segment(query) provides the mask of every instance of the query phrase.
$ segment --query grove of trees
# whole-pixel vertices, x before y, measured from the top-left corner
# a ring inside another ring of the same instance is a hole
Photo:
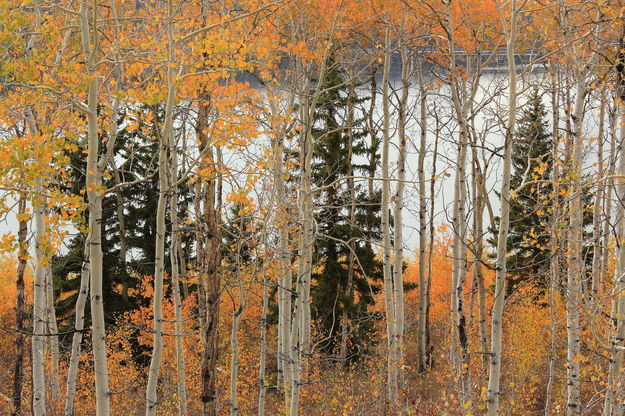
[[[0,414],[17,416],[132,415],[463,415],[625,416],[625,3],[621,0],[31,0],[0,0],[0,351],[6,364],[0,367]]]

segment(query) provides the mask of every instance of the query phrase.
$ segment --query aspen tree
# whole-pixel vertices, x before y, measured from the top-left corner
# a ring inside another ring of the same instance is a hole
[[[59,366],[60,352],[58,338],[58,330],[54,302],[53,284],[52,279],[52,274],[49,266],[44,270],[45,306],[45,315],[46,319],[45,326],[45,333],[48,335],[46,340],[47,348],[50,354],[50,385],[53,401],[59,400]],[[46,212],[45,217],[49,218]]]
[[[427,313],[429,300],[428,294],[427,264],[432,261],[426,257],[427,243],[427,200],[426,189],[425,160],[427,148],[427,94],[423,77],[423,69],[420,61],[417,71],[419,86],[419,104],[420,116],[419,120],[420,136],[418,162],[419,198],[419,299],[418,322],[417,340],[418,356],[418,367],[420,372],[424,372],[427,365]],[[435,198],[431,195],[432,200]]]
[[[90,277],[89,272],[90,268],[89,263],[89,258],[91,243],[91,236],[87,235],[85,242],[83,253],[83,261],[81,266],[80,283],[78,295],[75,308],[74,333],[72,339],[71,351],[68,366],[66,384],[66,390],[64,404],[64,416],[74,416],[75,397],[78,371],[80,356],[85,314],[85,309],[87,298],[89,294],[89,281]]]
[[[108,416],[110,412],[110,395],[108,379],[108,368],[106,352],[106,340],[102,284],[103,279],[102,272],[103,256],[101,242],[102,195],[101,190],[102,172],[98,162],[98,91],[101,78],[96,75],[96,59],[95,55],[98,48],[97,19],[97,10],[94,6],[92,17],[89,16],[89,8],[87,0],[81,0],[79,14],[82,51],[86,65],[86,72],[89,77],[87,96],[87,166],[86,183],[89,206],[90,252],[89,251],[90,298],[92,321],[91,334],[92,338],[96,392],[96,415],[101,416]]]
[[[148,379],[146,391],[146,416],[155,416],[158,402],[157,395],[157,388],[163,348],[163,286],[165,263],[165,242],[166,224],[165,220],[169,188],[168,177],[169,173],[168,160],[168,151],[173,141],[173,114],[176,96],[175,64],[176,60],[175,51],[173,27],[174,6],[171,0],[167,4],[167,19],[168,61],[166,73],[167,96],[165,106],[165,119],[163,129],[159,139],[159,160],[158,164],[159,186],[159,193],[156,216],[156,232],[154,286],[153,307],[154,331],[153,348],[148,375]]]
[[[412,57],[409,53],[407,45],[403,44],[400,48],[402,62],[401,77],[401,95],[399,103],[397,134],[398,145],[397,168],[398,173],[394,206],[394,230],[393,253],[394,257],[393,274],[393,285],[396,321],[395,336],[396,360],[398,384],[401,378],[401,368],[403,364],[404,336],[405,319],[404,304],[403,263],[404,259],[403,250],[403,220],[402,211],[405,203],[404,196],[407,149],[406,125],[407,121],[407,109],[410,81],[413,75],[412,62]]]
[[[35,239],[35,269],[33,309],[33,333],[31,345],[32,351],[32,387],[33,397],[32,407],[34,416],[45,416],[47,413],[46,396],[46,388],[44,366],[44,343],[46,318],[45,303],[45,271],[48,260],[44,251],[43,246],[45,242],[45,218],[43,202],[39,201],[34,203]],[[37,178],[36,182],[41,192],[43,187],[43,178]]]
[[[615,326],[611,341],[608,374],[608,383],[603,413],[604,416],[622,416],[625,412],[625,404],[621,398],[617,402],[623,381],[623,370],[625,350],[625,247],[622,241],[625,235],[625,209],[622,202],[618,203],[616,215],[617,233],[617,241],[621,241],[618,250],[617,265],[614,280],[614,292],[618,295],[613,307],[612,318],[615,322]],[[625,174],[625,55],[623,51],[625,38],[622,38],[619,45],[620,49],[615,67],[616,77],[615,83],[617,87],[615,95],[616,114],[615,118],[619,143],[618,150],[618,174],[620,178],[616,180],[616,191],[618,202],[625,198],[625,182],[623,178]]]
[[[582,127],[585,97],[587,93],[586,84],[586,74],[590,68],[586,67],[576,75],[576,90],[573,119],[573,131],[569,131],[573,140],[573,153],[571,163],[572,170],[569,174],[571,178],[571,196],[569,202],[570,229],[567,237],[568,241],[568,262],[566,300],[567,328],[567,416],[575,416],[581,414],[582,408],[581,397],[580,362],[579,358],[580,350],[580,310],[582,306],[582,275],[584,271],[584,263],[582,249],[583,227],[583,206],[581,192],[575,187],[581,185],[581,166],[583,162],[583,136]]]
[[[509,93],[508,101],[507,128],[504,140],[504,152],[502,182],[500,196],[500,218],[497,247],[495,293],[492,314],[490,363],[487,396],[487,416],[499,416],[500,385],[502,353],[503,319],[507,266],[506,260],[509,225],[510,203],[511,156],[512,142],[515,133],[517,101],[517,71],[515,59],[515,48],[516,44],[518,11],[517,0],[512,0],[510,4],[510,10],[509,25],[505,28],[506,46],[506,54],[508,63]]]
[[[340,0],[325,46],[323,56],[318,70],[316,86],[310,98],[309,94],[311,83],[310,74],[303,74],[305,81],[298,92],[302,102],[300,106],[301,130],[299,137],[300,143],[300,181],[298,195],[298,213],[300,225],[298,248],[298,273],[295,292],[296,298],[292,320],[292,326],[290,336],[290,349],[289,356],[291,385],[290,398],[286,397],[287,404],[290,416],[295,416],[299,414],[299,405],[301,394],[301,378],[303,371],[303,356],[310,353],[311,316],[310,311],[310,290],[312,271],[312,253],[315,235],[313,216],[311,166],[314,147],[312,129],[313,120],[326,72],[333,40],[342,11],[343,0]]]
[[[383,135],[382,144],[382,185],[381,208],[381,224],[383,236],[382,245],[383,255],[384,294],[387,334],[387,378],[388,400],[392,403],[396,403],[398,391],[396,341],[396,305],[394,295],[391,258],[391,243],[389,210],[390,192],[389,169],[390,123],[390,95],[389,91],[391,58],[391,39],[390,26],[387,21],[385,30],[384,53],[384,62],[382,84]]]
[[[469,368],[464,366],[467,362],[468,337],[464,312],[464,297],[466,270],[466,167],[468,140],[467,114],[468,110],[466,99],[462,99],[458,77],[454,21],[449,1],[445,1],[445,7],[448,40],[449,60],[448,74],[451,91],[452,104],[457,118],[459,138],[454,185],[454,194],[452,212],[452,226],[453,230],[452,251],[452,274],[450,307],[452,320],[450,354],[451,360],[457,363],[461,374],[463,395],[466,395],[466,384]],[[462,360],[458,361],[459,352]]]
[[[258,409],[257,416],[265,416],[265,405],[267,388],[266,383],[266,368],[267,346],[267,313],[269,306],[269,296],[268,291],[269,283],[267,277],[267,272],[265,263],[267,254],[266,236],[264,234],[262,246],[264,250],[264,256],[262,270],[262,285],[263,287],[260,323],[261,327],[260,338],[259,376],[259,388]]]
[[[172,285],[174,308],[174,319],[176,359],[177,388],[178,402],[178,415],[183,416],[187,415],[187,393],[185,375],[185,354],[183,341],[185,336],[183,322],[183,311],[182,298],[180,288],[180,275],[186,273],[186,268],[181,268],[181,258],[184,254],[181,249],[180,228],[178,216],[178,148],[172,140],[170,171],[170,184],[169,188],[170,196],[169,202],[171,229],[171,239],[170,258],[172,274]]]
[[[556,304],[556,296],[557,288],[561,280],[559,240],[558,222],[560,221],[561,209],[558,199],[559,191],[560,168],[557,162],[559,159],[559,149],[560,137],[559,122],[560,118],[559,113],[559,105],[560,95],[557,88],[558,74],[553,72],[551,79],[552,93],[551,101],[552,107],[552,133],[553,145],[551,157],[553,165],[551,172],[551,180],[553,187],[554,203],[552,203],[552,209],[550,223],[550,254],[549,277],[549,307],[551,322],[550,335],[551,335],[548,377],[546,388],[545,398],[544,415],[547,416],[551,414],[552,403],[553,399],[553,386],[555,374],[557,355],[557,339],[558,333],[557,329]]]
[[[601,210],[604,200],[605,186],[604,173],[604,146],[605,112],[605,94],[602,88],[599,95],[600,104],[599,105],[599,113],[597,142],[598,146],[597,153],[597,173],[598,183],[593,204],[593,228],[592,235],[593,247],[592,278],[590,296],[594,301],[597,296],[600,283],[603,277],[603,271],[601,268],[601,264],[603,256],[602,236],[601,235],[602,231]]]

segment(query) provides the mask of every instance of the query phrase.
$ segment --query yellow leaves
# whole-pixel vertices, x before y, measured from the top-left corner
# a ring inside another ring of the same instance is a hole
[[[24,213],[22,214],[18,214],[15,216],[18,222],[28,221],[32,216],[32,215],[28,213]]]

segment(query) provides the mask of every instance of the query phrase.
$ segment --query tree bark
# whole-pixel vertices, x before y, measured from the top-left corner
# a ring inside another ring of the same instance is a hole
[[[583,228],[583,203],[580,189],[581,181],[581,167],[583,155],[583,138],[582,127],[584,104],[586,93],[586,69],[577,75],[576,84],[576,93],[573,118],[573,130],[571,135],[574,140],[574,148],[570,171],[571,179],[569,208],[570,226],[568,237],[568,261],[566,301],[567,333],[567,416],[576,416],[581,414],[581,389],[579,356],[580,350],[580,310],[582,306],[582,275],[584,271],[584,262],[582,250]]]
[[[89,263],[89,258],[91,243],[91,234],[86,236],[83,254],[83,260],[81,269],[80,286],[76,303],[74,328],[76,332],[73,334],[71,351],[68,368],[64,409],[64,416],[73,416],[74,412],[76,385],[79,364],[80,360],[81,346],[83,335],[85,311],[85,307],[89,291],[90,268]]]
[[[36,242],[35,251],[35,269],[33,311],[33,334],[31,343],[32,349],[32,408],[34,416],[44,416],[47,414],[46,398],[46,388],[44,366],[44,348],[46,328],[45,287],[45,271],[48,260],[43,248],[45,240],[46,229],[45,222],[44,205],[44,201],[34,201],[35,238]],[[43,190],[43,178],[37,178],[36,180],[39,190]]]
[[[155,416],[158,403],[157,392],[159,372],[160,372],[163,347],[163,286],[165,267],[165,252],[166,212],[169,189],[168,178],[169,173],[168,160],[168,151],[173,139],[173,113],[176,96],[176,88],[174,70],[175,56],[173,30],[173,21],[174,9],[173,2],[169,0],[167,25],[168,53],[169,62],[167,66],[167,95],[163,130],[159,138],[159,161],[158,165],[159,185],[159,195],[157,205],[156,224],[155,261],[153,307],[153,323],[154,329],[152,357],[150,363],[146,393],[146,416]]]
[[[24,334],[25,328],[24,324],[25,302],[24,288],[25,289],[24,277],[28,256],[27,236],[28,230],[28,220],[26,217],[26,193],[20,193],[18,204],[18,215],[20,216],[18,222],[18,260],[16,276],[16,298],[15,321],[16,325],[15,340],[15,358],[13,370],[13,376],[12,405],[11,416],[18,416],[21,414],[23,381],[24,373],[23,368],[25,349]]]
[[[429,300],[428,297],[428,287],[427,266],[431,259],[426,258],[427,242],[427,202],[425,168],[425,160],[427,148],[427,91],[424,84],[422,64],[419,64],[418,70],[420,117],[419,121],[420,135],[420,140],[418,160],[419,202],[419,298],[418,321],[417,344],[418,354],[418,372],[424,372],[427,366],[427,313]],[[432,184],[436,181],[432,177]]]
[[[98,134],[98,93],[99,77],[96,77],[95,54],[98,49],[97,30],[97,11],[93,10],[90,23],[88,0],[81,0],[79,13],[82,48],[86,63],[87,74],[90,78],[87,95],[87,168],[86,183],[89,206],[89,225],[91,232],[89,257],[92,325],[91,331],[95,372],[96,396],[96,415],[101,416],[110,416],[110,393],[108,381],[108,369],[106,351],[106,340],[103,297],[103,256],[101,244],[102,201],[103,197],[101,187],[102,173],[98,164],[99,139]]]
[[[495,295],[492,313],[490,363],[487,396],[487,416],[499,416],[500,385],[502,353],[503,323],[503,315],[506,283],[507,263],[507,244],[509,227],[511,164],[512,142],[515,134],[517,101],[517,78],[515,58],[515,51],[517,24],[517,0],[512,0],[510,6],[510,23],[506,34],[507,48],[507,56],[509,71],[509,101],[507,129],[504,145],[504,154],[501,193],[500,194],[500,220],[498,233],[497,248]]]
[[[382,151],[382,185],[381,208],[381,224],[383,236],[382,246],[383,252],[383,268],[384,290],[385,309],[387,332],[387,379],[388,399],[391,404],[396,403],[398,393],[397,376],[396,331],[396,306],[394,295],[391,256],[392,249],[391,244],[389,211],[390,190],[389,171],[390,123],[390,95],[389,91],[391,58],[391,43],[390,26],[387,22],[385,37],[384,63],[382,87],[383,132]]]
[[[187,396],[185,362],[185,353],[183,340],[184,334],[182,298],[180,288],[180,275],[185,273],[186,269],[181,269],[181,262],[180,256],[184,255],[181,247],[179,222],[178,213],[178,150],[172,138],[171,146],[170,183],[170,199],[169,203],[171,227],[171,239],[170,258],[172,274],[172,285],[174,308],[174,320],[176,359],[177,386],[178,402],[178,415],[183,416],[187,415]]]

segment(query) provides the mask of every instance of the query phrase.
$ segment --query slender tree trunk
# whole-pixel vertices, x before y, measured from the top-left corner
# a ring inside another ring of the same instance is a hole
[[[59,364],[60,354],[58,338],[58,329],[54,303],[53,279],[49,265],[45,269],[45,303],[46,309],[45,313],[46,319],[46,332],[47,336],[46,343],[50,353],[50,387],[52,399],[54,402],[58,401],[60,393],[59,380]]]
[[[80,4],[80,24],[82,48],[86,62],[87,72],[90,78],[87,95],[87,167],[86,183],[89,206],[89,227],[91,231],[89,260],[90,272],[89,270],[91,295],[90,299],[92,320],[91,333],[92,337],[96,391],[96,415],[101,416],[110,416],[110,393],[108,381],[108,369],[106,351],[106,341],[103,296],[103,256],[101,244],[102,200],[103,196],[101,188],[102,174],[98,165],[99,138],[98,133],[98,90],[99,78],[95,76],[95,54],[98,48],[96,17],[97,11],[90,17],[88,11],[88,0],[82,0]]]
[[[341,326],[340,349],[339,355],[341,363],[346,366],[348,362],[348,350],[350,319],[348,309],[351,305],[353,294],[353,280],[354,272],[356,243],[354,230],[356,226],[356,192],[354,180],[353,151],[354,99],[356,95],[354,84],[350,81],[347,103],[347,124],[348,146],[348,171],[349,209],[349,220],[350,232],[348,262],[348,276],[345,291],[345,297],[350,300],[344,304],[341,320]],[[349,79],[353,79],[352,73]]]
[[[571,181],[569,206],[570,226],[568,241],[567,298],[566,302],[567,322],[567,416],[576,416],[581,414],[581,392],[579,355],[580,351],[580,310],[582,306],[582,275],[584,271],[584,262],[582,250],[583,228],[583,204],[580,190],[581,180],[581,167],[583,155],[583,138],[582,127],[584,104],[586,93],[585,79],[586,79],[585,71],[577,75],[576,86],[576,94],[573,118],[573,126],[574,130],[571,135],[574,140],[574,147],[573,158],[571,162]]]
[[[611,340],[608,376],[608,384],[603,414],[605,416],[622,416],[625,412],[625,404],[622,399],[622,386],[625,379],[622,372],[625,352],[625,246],[622,242],[625,232],[625,210],[623,201],[625,201],[625,182],[622,178],[625,174],[625,107],[623,103],[625,99],[625,55],[622,51],[624,46],[622,39],[616,68],[617,76],[616,84],[618,85],[617,94],[619,101],[616,105],[617,123],[619,134],[619,148],[618,152],[619,162],[618,173],[621,178],[617,179],[617,211],[616,215],[617,233],[617,241],[621,241],[618,250],[618,261],[614,283],[614,291],[618,296],[612,312],[612,320],[615,324],[615,330]]]
[[[418,372],[424,372],[427,366],[427,318],[426,316],[429,302],[428,295],[428,279],[427,272],[428,258],[426,257],[427,243],[427,202],[425,168],[425,160],[427,148],[427,99],[426,90],[423,77],[423,70],[421,64],[419,63],[418,69],[420,118],[419,120],[420,136],[418,163],[419,197],[419,299],[417,344],[418,354]],[[434,184],[433,178],[431,183]]]
[[[381,208],[381,224],[383,236],[382,246],[383,250],[383,268],[385,309],[387,332],[387,358],[388,362],[387,375],[388,399],[392,405],[397,401],[398,388],[397,381],[396,329],[396,306],[394,296],[391,256],[391,243],[389,209],[390,192],[389,171],[390,123],[390,95],[389,91],[391,58],[391,46],[390,25],[387,24],[385,38],[385,48],[382,93],[383,125],[382,160],[382,185]]]
[[[174,73],[175,54],[174,50],[173,23],[174,7],[171,0],[168,3],[167,33],[169,53],[169,63],[167,67],[167,94],[164,125],[163,130],[160,136],[158,172],[159,178],[159,195],[157,205],[156,224],[155,261],[153,307],[154,336],[153,341],[153,350],[149,368],[146,392],[146,416],[155,416],[158,403],[157,392],[163,347],[163,284],[165,268],[165,245],[166,223],[166,212],[169,189],[168,178],[169,171],[168,162],[168,150],[173,140],[173,113],[176,96],[176,87]]]
[[[554,74],[552,80],[552,122],[553,128],[552,132],[553,148],[551,157],[552,161],[551,180],[553,184],[553,194],[552,209],[550,221],[550,264],[549,277],[550,281],[549,300],[549,310],[551,322],[550,329],[551,340],[549,361],[548,380],[546,388],[545,398],[544,415],[549,416],[551,413],[553,398],[553,385],[555,377],[555,371],[557,359],[557,343],[558,333],[557,329],[556,302],[555,304],[557,289],[561,280],[560,273],[559,226],[561,212],[559,192],[559,185],[560,173],[558,161],[559,157],[559,95],[557,87],[557,75]]]
[[[178,415],[183,416],[187,415],[187,399],[185,361],[185,355],[183,339],[184,335],[183,314],[183,308],[180,287],[180,276],[181,272],[180,257],[182,253],[181,246],[178,213],[178,187],[177,183],[178,179],[177,175],[178,171],[178,150],[172,140],[170,175],[171,179],[170,186],[170,203],[171,239],[170,258],[172,274],[172,286],[174,306],[174,320],[176,359],[177,386],[178,402]],[[181,269],[184,275],[185,270]]]
[[[393,286],[395,305],[395,314],[396,326],[395,331],[396,367],[398,382],[401,383],[401,370],[403,363],[403,343],[405,322],[404,301],[403,268],[403,218],[405,169],[407,154],[407,145],[408,137],[406,137],[407,109],[408,98],[412,68],[411,57],[406,46],[402,44],[401,51],[402,67],[401,76],[402,82],[401,95],[399,104],[397,136],[398,144],[397,169],[398,173],[394,206],[394,240],[393,253],[394,257],[393,276]]]
[[[13,370],[13,378],[12,405],[11,416],[21,416],[23,380],[24,374],[23,367],[25,351],[24,333],[25,329],[24,323],[25,301],[24,289],[25,289],[24,277],[28,256],[27,238],[28,228],[28,222],[26,210],[26,194],[21,192],[18,204],[18,260],[16,276],[16,298],[15,321],[16,325],[15,340],[15,358]]]
[[[74,410],[76,386],[83,334],[85,311],[85,307],[89,293],[89,282],[90,276],[89,272],[90,268],[89,262],[89,258],[91,243],[91,234],[86,236],[83,254],[83,260],[81,269],[80,286],[76,303],[75,312],[75,320],[74,327],[75,331],[73,335],[71,351],[68,368],[64,409],[64,416],[74,416]]]
[[[301,384],[301,378],[303,370],[302,356],[308,351],[308,344],[310,340],[310,284],[312,268],[313,222],[312,218],[311,167],[313,149],[312,120],[318,92],[316,92],[312,103],[305,102],[301,110],[303,128],[300,137],[300,163],[301,179],[298,197],[299,220],[301,226],[298,245],[298,274],[296,292],[296,303],[291,332],[290,346],[291,350],[290,356],[291,368],[290,372],[291,382],[290,415],[294,416],[298,414]],[[307,79],[303,91],[308,91],[310,83]]]
[[[278,335],[278,378],[277,382],[278,388],[290,385],[291,379],[287,371],[290,365],[288,359],[290,352],[290,331],[292,323],[291,317],[292,281],[290,266],[291,261],[288,249],[288,234],[286,220],[287,216],[286,207],[286,198],[283,163],[284,154],[283,149],[283,141],[281,137],[276,139],[273,145],[274,150],[273,173],[276,190],[276,205],[277,211],[276,218],[278,230],[278,246],[279,266],[278,289],[278,312],[279,316]]]
[[[246,306],[246,301],[245,290],[241,273],[241,256],[242,244],[241,237],[239,234],[237,244],[237,250],[235,267],[236,267],[237,286],[239,301],[238,309],[233,310],[232,317],[231,336],[230,341],[232,353],[231,358],[230,387],[230,416],[238,416],[239,412],[238,401],[238,384],[239,362],[239,346],[238,331]],[[243,216],[239,224],[239,232],[242,232],[244,228]]]
[[[32,388],[33,400],[32,407],[34,416],[45,416],[47,411],[46,402],[46,388],[44,366],[44,348],[46,327],[45,292],[45,271],[48,260],[42,246],[45,241],[46,228],[45,224],[44,203],[38,200],[34,205],[35,233],[36,246],[35,247],[35,269],[33,311],[33,334],[31,343],[32,349]],[[43,189],[43,179],[37,178],[37,183],[39,190]]]
[[[603,271],[601,269],[602,253],[603,249],[602,244],[602,231],[601,212],[605,189],[604,170],[604,153],[603,149],[604,143],[605,99],[603,91],[600,94],[599,121],[597,141],[598,145],[597,156],[597,176],[598,180],[593,207],[593,251],[591,295],[592,299],[596,299],[602,278]]]
[[[265,403],[267,387],[266,384],[266,367],[267,345],[267,313],[269,305],[267,271],[263,262],[263,268],[262,272],[263,278],[262,283],[263,287],[262,304],[260,324],[261,325],[260,338],[259,376],[259,383],[258,416],[265,416]],[[264,237],[263,245],[266,254],[267,245],[266,242],[266,237]]]
[[[510,23],[506,34],[507,46],[507,57],[509,69],[509,98],[508,123],[504,146],[504,154],[502,180],[502,184],[500,196],[500,219],[497,244],[496,277],[494,302],[492,311],[490,363],[487,396],[487,416],[499,416],[500,383],[501,373],[503,326],[503,315],[506,283],[507,263],[506,255],[509,226],[510,200],[511,153],[516,124],[517,78],[515,58],[515,52],[517,21],[517,0],[512,0],[510,7]]]
[[[484,174],[477,158],[477,152],[474,147],[474,170],[475,196],[473,222],[474,238],[475,246],[473,266],[473,277],[478,299],[478,327],[480,344],[480,348],[482,359],[482,372],[485,376],[488,366],[488,356],[486,353],[488,349],[487,323],[484,278],[482,263],[484,255],[484,249],[483,238],[484,234],[483,223],[483,219],[486,195],[483,191],[485,188]]]

